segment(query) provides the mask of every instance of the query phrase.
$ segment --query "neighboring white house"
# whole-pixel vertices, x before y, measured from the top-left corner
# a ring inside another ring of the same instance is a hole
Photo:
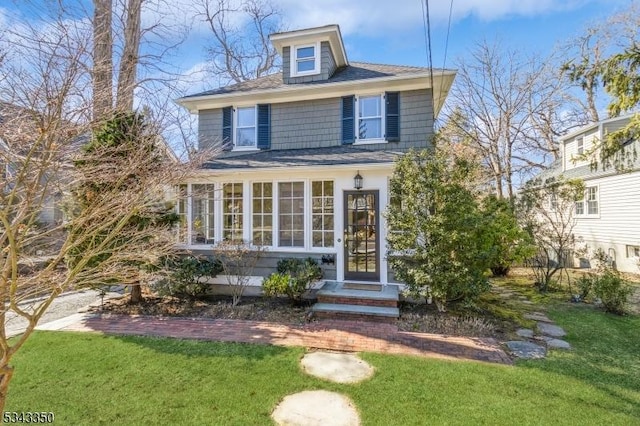
[[[594,169],[588,159],[580,158],[581,154],[590,152],[591,148],[608,134],[624,127],[629,123],[630,115],[606,120],[584,127],[561,138],[561,159],[548,171],[544,173],[544,177],[557,176],[561,175],[567,179],[583,179],[585,186],[584,199],[576,201],[575,208],[576,225],[574,231],[578,241],[578,247],[586,245],[592,252],[601,248],[614,262],[619,271],[640,273],[638,263],[640,256],[640,141],[634,140],[625,143],[625,152],[628,158],[622,171],[616,171],[615,167],[603,168],[600,163]]]
[[[207,162],[184,186],[185,196],[178,205],[184,226],[181,236],[184,247],[196,253],[211,250],[212,245],[224,240],[244,240],[269,248],[253,275],[265,276],[274,271],[279,258],[312,256],[322,262],[326,279],[387,283],[395,281],[386,259],[386,224],[382,215],[389,201],[389,181],[396,158],[411,148],[428,148],[434,131],[433,123],[444,102],[455,75],[454,70],[433,70],[419,67],[349,62],[338,25],[331,25],[270,35],[270,39],[282,57],[282,72],[182,98],[177,102],[199,116],[199,144],[201,148],[222,147],[222,154]]]

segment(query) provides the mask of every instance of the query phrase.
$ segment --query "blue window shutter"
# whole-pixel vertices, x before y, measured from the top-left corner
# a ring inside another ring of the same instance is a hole
[[[342,98],[342,144],[353,144],[355,139],[355,96],[347,96]]]
[[[386,102],[386,119],[385,138],[387,141],[396,142],[400,140],[400,117],[399,92],[386,92],[385,96]]]
[[[271,138],[270,125],[270,104],[259,104],[257,107],[257,148],[262,149],[270,149]]]
[[[222,121],[222,146],[223,150],[231,150],[233,145],[232,141],[233,127],[233,107],[224,107],[222,110],[223,114]]]

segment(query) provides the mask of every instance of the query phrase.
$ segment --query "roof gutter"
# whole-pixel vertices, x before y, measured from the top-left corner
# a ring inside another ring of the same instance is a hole
[[[408,75],[404,75],[320,84],[291,85],[291,87],[283,87],[271,89],[256,90],[179,98],[175,102],[193,112],[205,109],[214,109],[245,102],[254,104],[263,102],[268,103],[281,103],[307,100],[324,99],[331,97],[339,97],[354,91],[360,91],[382,86],[387,90],[415,90],[431,88],[431,77],[429,72]],[[434,93],[434,110],[436,117],[442,106],[457,72],[451,70],[443,70],[434,75],[434,86],[439,89],[438,94]]]

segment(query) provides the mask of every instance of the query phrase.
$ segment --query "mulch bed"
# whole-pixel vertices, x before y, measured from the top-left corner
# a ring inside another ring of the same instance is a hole
[[[217,319],[237,319],[299,325],[314,321],[310,314],[310,308],[315,301],[310,300],[299,306],[294,306],[285,298],[244,297],[237,306],[233,307],[229,296],[209,296],[197,299],[184,299],[173,297],[161,297],[147,292],[141,304],[130,304],[128,295],[122,298],[105,301],[103,306],[93,310],[117,314],[180,317],[197,317]],[[472,337],[494,337],[499,338],[501,334],[499,328],[491,321],[481,318],[436,312],[434,306],[400,302],[401,316],[398,322],[398,328],[403,331],[420,332]]]

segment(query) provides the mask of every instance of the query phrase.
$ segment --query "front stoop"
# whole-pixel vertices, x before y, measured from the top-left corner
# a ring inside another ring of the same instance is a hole
[[[399,310],[397,306],[399,298],[398,293],[398,287],[394,285],[371,285],[372,290],[354,289],[343,288],[344,283],[332,281],[327,281],[317,293],[318,302],[312,308],[313,315],[320,319],[336,319],[377,322],[395,323],[399,316]]]

